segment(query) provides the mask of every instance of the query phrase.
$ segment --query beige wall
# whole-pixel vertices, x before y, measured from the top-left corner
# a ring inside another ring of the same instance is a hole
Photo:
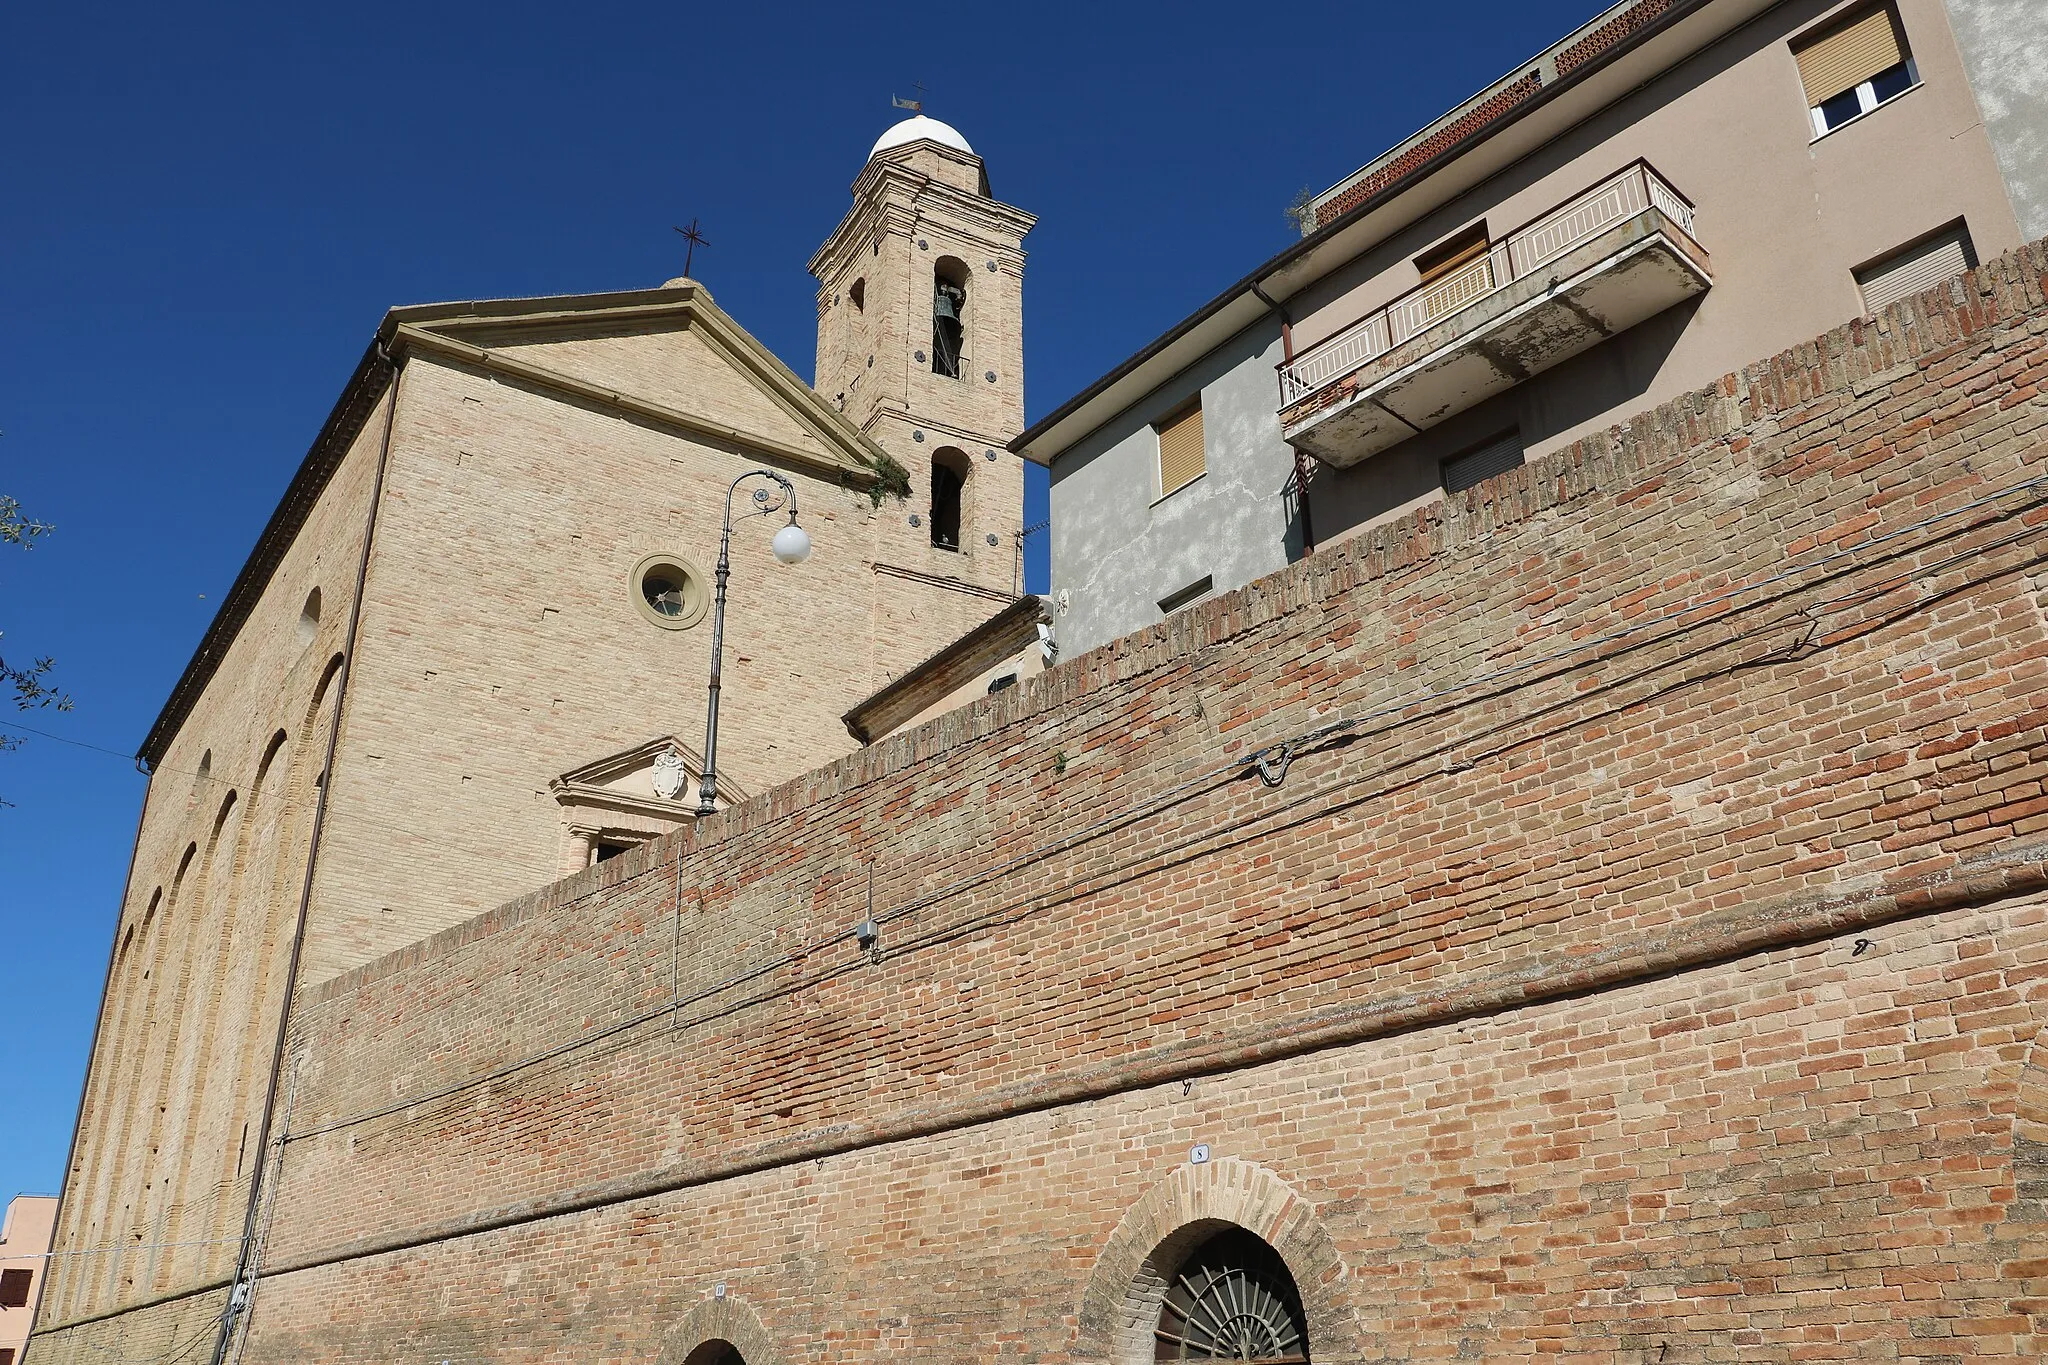
[[[1789,42],[1851,4],[1808,0],[1776,7],[1485,184],[1397,234],[1294,302],[1297,352],[1417,285],[1413,256],[1480,218],[1498,239],[1641,157],[1697,205],[1697,237],[1711,257],[1714,286],[1696,306],[1685,304],[1348,472],[1324,471],[1314,506],[1317,536],[1325,540],[1437,496],[1437,460],[1511,425],[1521,425],[1531,458],[1864,311],[1852,271],[1957,218],[1964,218],[1981,257],[1988,258],[2020,244],[2019,229],[1939,0],[1897,0],[1921,86],[1816,141]]]
[[[737,473],[765,462],[442,361],[414,357],[404,375],[397,433],[336,769],[335,806],[317,874],[304,980],[316,982],[553,880],[560,867],[567,825],[547,785],[556,775],[668,732],[702,741],[712,622],[666,631],[647,622],[631,598],[629,572],[648,553],[669,551],[709,573],[715,565],[726,487]],[[742,520],[734,533],[719,765],[750,792],[761,792],[853,747],[838,718],[847,707],[987,614],[987,598],[876,570],[876,563],[924,565],[933,551],[904,520],[902,505],[787,465],[815,551],[801,567],[777,564],[767,546],[779,518]],[[759,393],[683,334],[608,341],[603,347],[663,353],[629,370],[634,392],[678,395],[721,414],[752,407]],[[518,347],[565,371],[582,344],[557,340]]]
[[[381,409],[368,418],[215,674],[151,776],[67,1183],[59,1246],[138,1248],[59,1261],[44,1310],[47,1321],[146,1298],[166,1286],[232,1268],[231,1236],[239,1233],[253,1157],[243,1137],[255,1127],[284,990],[285,958],[294,924],[318,774],[332,712],[333,660],[341,653],[382,431]],[[308,595],[321,592],[321,614],[308,642],[300,626]]]
[[[52,1238],[58,1201],[55,1196],[18,1195],[9,1201],[0,1228],[0,1271],[25,1269],[31,1272],[27,1304],[19,1308],[0,1307],[0,1351],[14,1351],[16,1360],[26,1341]]]

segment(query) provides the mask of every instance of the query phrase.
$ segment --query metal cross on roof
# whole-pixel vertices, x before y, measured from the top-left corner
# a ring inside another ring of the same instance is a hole
[[[688,227],[674,227],[673,230],[680,234],[689,244],[686,252],[685,277],[692,277],[692,268],[695,246],[710,244],[700,235],[698,219],[694,217]]]

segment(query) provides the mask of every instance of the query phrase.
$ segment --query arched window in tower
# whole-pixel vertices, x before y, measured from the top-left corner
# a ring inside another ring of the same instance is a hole
[[[934,452],[931,467],[931,504],[929,520],[932,546],[956,552],[960,547],[963,493],[965,484],[973,466],[964,451],[948,446]]]
[[[855,280],[848,289],[848,297],[857,311],[864,312],[865,302],[865,281],[864,277]]]
[[[1275,1249],[1243,1228],[1229,1227],[1197,1245],[1174,1274],[1166,1290],[1155,1331],[1155,1361],[1225,1360],[1280,1365],[1307,1365],[1309,1358],[1305,1319],[1293,1277]]]
[[[961,375],[967,293],[968,269],[959,259],[948,256],[939,258],[934,267],[933,321],[931,355],[933,373],[957,379]]]

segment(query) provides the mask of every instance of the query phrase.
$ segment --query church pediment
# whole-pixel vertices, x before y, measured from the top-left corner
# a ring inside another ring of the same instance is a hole
[[[558,804],[571,811],[585,811],[595,820],[601,813],[628,814],[674,822],[694,816],[699,796],[702,762],[699,754],[673,735],[664,735],[561,774],[550,781],[550,790]],[[721,772],[719,782],[723,800],[744,800],[747,794],[728,774]]]
[[[511,378],[583,399],[867,486],[887,460],[880,447],[712,302],[702,286],[680,281],[660,289],[623,294],[494,301],[397,309],[390,316],[398,343],[502,373]]]

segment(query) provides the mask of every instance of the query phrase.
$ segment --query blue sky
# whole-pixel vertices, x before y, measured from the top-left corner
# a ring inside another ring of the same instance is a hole
[[[925,83],[930,114],[958,125],[987,160],[995,194],[1041,216],[1027,243],[1026,372],[1029,416],[1044,414],[1290,240],[1283,208],[1304,185],[1322,189],[1597,11],[1596,0],[1468,0],[1467,4],[1085,5],[472,4],[428,0],[407,7],[9,4],[0,18],[0,487],[59,530],[32,554],[0,554],[0,653],[54,655],[76,710],[21,718],[52,735],[0,756],[0,830],[0,1196],[59,1186],[144,780],[128,761],[382,314],[390,304],[648,286],[682,272],[674,224],[698,217],[711,244],[695,268],[725,308],[798,371],[809,374],[816,316],[805,260],[841,216],[868,145],[893,119],[888,99]],[[1044,516],[1043,477],[1035,479],[1026,515]],[[1028,582],[1045,582],[1042,535]]]

